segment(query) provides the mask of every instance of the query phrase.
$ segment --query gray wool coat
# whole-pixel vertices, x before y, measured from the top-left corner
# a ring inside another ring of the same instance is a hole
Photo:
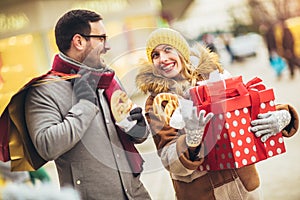
[[[139,178],[141,177],[134,177],[131,172],[130,167],[123,149],[118,137],[115,127],[110,114],[109,106],[103,95],[103,90],[99,89],[98,91],[100,107],[82,98],[78,103],[72,91],[72,84],[68,81],[56,81],[51,83],[39,85],[30,89],[26,98],[25,107],[25,113],[28,130],[33,143],[41,157],[48,161],[54,160],[56,165],[57,170],[61,187],[68,186],[73,187],[80,192],[82,199],[86,200],[95,199],[144,199],[150,199],[150,197]]]

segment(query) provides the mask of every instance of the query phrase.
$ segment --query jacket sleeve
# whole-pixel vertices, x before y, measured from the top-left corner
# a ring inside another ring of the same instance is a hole
[[[41,157],[48,161],[57,159],[59,156],[73,148],[82,137],[90,125],[95,116],[99,112],[99,108],[92,103],[86,100],[81,100],[73,105],[72,104],[72,89],[67,90],[53,86],[50,86],[53,84],[46,84],[41,86],[32,88],[28,93],[25,104],[25,115],[28,131],[34,145]],[[61,110],[62,104],[67,105],[65,113]],[[56,95],[60,91],[65,91],[64,94]]]
[[[153,112],[153,102],[154,96],[149,96],[146,102],[146,114],[147,120],[150,126],[151,131],[153,135],[154,142],[158,151],[158,155],[159,155],[166,169],[172,173],[179,176],[186,176],[190,174],[199,167],[199,165],[203,162],[203,158],[195,160],[191,160],[188,148],[185,142],[185,134],[181,134],[181,132],[167,125],[156,116]]]
[[[283,136],[288,137],[290,137],[294,135],[298,130],[299,125],[299,121],[298,114],[295,108],[288,104],[280,104],[276,105],[276,110],[285,110],[289,111],[291,116],[291,120],[289,124],[284,128],[282,132]]]

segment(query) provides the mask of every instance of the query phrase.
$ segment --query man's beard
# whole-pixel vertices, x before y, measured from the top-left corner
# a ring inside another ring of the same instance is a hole
[[[95,48],[90,47],[86,49],[85,53],[83,55],[83,59],[82,63],[87,66],[91,68],[98,69],[102,69],[107,67],[107,66],[104,61],[102,57],[105,52],[105,51],[102,46],[99,46]]]
[[[94,51],[89,52],[85,57],[82,63],[91,68],[98,69],[102,69],[107,67],[103,59],[102,57],[101,59],[101,54],[99,55],[98,53],[96,56],[96,52],[93,52],[96,50],[92,50]]]
[[[101,62],[101,58],[100,57],[96,59],[92,58],[87,58],[83,61],[83,65],[84,64],[89,67],[91,68],[98,69],[102,69],[107,67],[105,63],[103,62]]]

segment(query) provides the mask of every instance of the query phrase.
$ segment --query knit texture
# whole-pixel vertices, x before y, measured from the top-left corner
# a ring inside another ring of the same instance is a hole
[[[169,28],[159,28],[151,33],[148,38],[146,46],[146,52],[149,62],[153,63],[152,62],[152,60],[151,56],[152,52],[157,46],[162,44],[169,45],[173,47],[183,56],[187,63],[190,63],[190,51],[189,46],[187,42],[183,36],[178,32]]]

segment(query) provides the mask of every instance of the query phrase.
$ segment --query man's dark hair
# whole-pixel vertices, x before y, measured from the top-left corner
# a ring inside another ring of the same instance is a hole
[[[58,47],[59,50],[64,53],[70,48],[70,43],[74,35],[78,33],[78,34],[89,35],[91,30],[91,28],[89,22],[96,22],[103,19],[102,18],[99,14],[98,14],[92,11],[86,10],[72,10],[63,15],[58,21],[55,27],[55,33],[56,43]]]

